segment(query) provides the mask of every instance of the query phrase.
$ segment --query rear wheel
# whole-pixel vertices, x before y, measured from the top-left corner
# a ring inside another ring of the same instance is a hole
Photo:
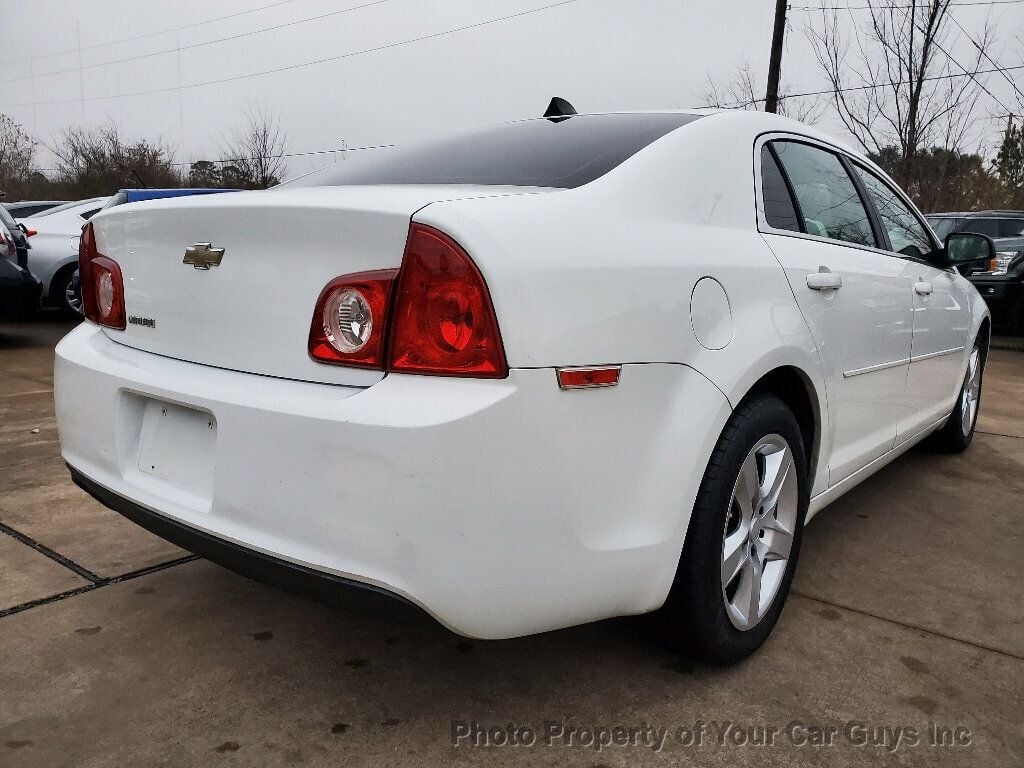
[[[807,505],[807,468],[801,433],[794,415],[782,401],[772,395],[758,395],[743,403],[731,417],[712,456],[698,494],[673,589],[660,615],[662,632],[667,643],[702,660],[718,664],[735,663],[754,652],[768,637],[782,610],[795,571]]]
[[[956,453],[964,451],[972,442],[980,406],[982,384],[985,361],[985,351],[981,343],[976,341],[969,358],[967,368],[961,390],[953,410],[946,424],[931,437],[931,445],[937,450],[948,453]]]

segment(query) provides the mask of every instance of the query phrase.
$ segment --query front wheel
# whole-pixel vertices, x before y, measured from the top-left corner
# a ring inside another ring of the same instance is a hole
[[[960,392],[953,410],[945,425],[931,437],[930,442],[937,451],[948,453],[958,453],[967,449],[972,441],[980,408],[982,384],[985,361],[985,349],[980,341],[976,341],[969,357],[967,369]]]
[[[788,406],[772,395],[756,395],[741,405],[729,420],[714,451],[699,490],[673,588],[658,618],[665,642],[701,660],[717,664],[736,663],[762,646],[780,616],[795,572],[808,502],[807,466],[800,428]]]

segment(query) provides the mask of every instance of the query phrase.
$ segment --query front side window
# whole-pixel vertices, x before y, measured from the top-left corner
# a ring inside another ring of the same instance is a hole
[[[825,150],[805,144],[791,141],[778,141],[772,143],[793,187],[805,231],[809,234],[859,245],[877,247],[868,214],[854,184],[837,155]]]
[[[914,258],[920,258],[934,250],[933,243],[924,226],[912,211],[888,185],[866,170],[858,168],[859,175],[877,211],[883,228],[887,234],[892,251]]]

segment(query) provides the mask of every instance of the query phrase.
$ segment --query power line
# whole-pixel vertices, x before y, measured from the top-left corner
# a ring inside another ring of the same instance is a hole
[[[978,86],[982,90],[1008,113],[1013,112],[997,97],[976,77],[976,73],[972,73],[965,67],[946,50],[933,35],[931,43],[965,74],[969,76]],[[912,26],[916,26],[916,17],[904,9],[890,4],[889,8],[902,10],[905,18]],[[926,30],[919,28],[922,33]],[[975,45],[980,49],[980,46]]]
[[[75,72],[80,72],[85,69],[92,69],[169,54],[235,40],[331,17],[371,7],[393,1],[391,0],[374,0],[357,6],[332,11],[315,16],[275,25],[208,41],[163,50],[90,65],[75,67],[0,80],[0,84],[4,84],[42,77],[53,76]]]
[[[394,148],[394,144],[381,144],[379,145],[371,145],[291,153],[282,153],[265,156],[269,159],[283,159],[314,156],[390,148]],[[263,159],[264,155],[247,157],[225,158],[206,161],[215,164],[222,164]],[[197,162],[205,161],[201,159],[190,162],[168,162],[167,165],[175,167],[183,167],[190,166]],[[57,172],[60,168],[33,168],[33,171],[46,172]]]
[[[779,98],[786,98],[784,99],[823,95],[829,95],[839,92],[846,92],[870,90],[878,88],[886,88],[911,84],[910,81],[902,81],[878,83],[834,89],[785,94]],[[975,75],[993,73],[1001,70],[1008,71],[1024,70],[1024,63],[997,69],[975,70],[973,74],[969,73],[951,73],[920,78],[917,82],[926,82],[965,77],[971,77]],[[764,97],[738,103],[725,108],[731,109],[748,107],[765,101]]]
[[[1024,95],[1018,87],[1015,82],[985,50],[966,30],[952,14],[948,16],[967,38],[978,50],[980,54],[994,66],[997,67],[999,72],[1002,76],[1010,85],[1013,89],[1020,106],[1024,109]]]
[[[792,7],[788,10],[795,11],[808,12],[834,10],[840,11],[865,10],[871,10],[876,9],[880,6],[865,5],[855,6],[843,5],[845,6],[814,6]],[[981,0],[973,1],[967,0],[963,2],[951,2],[948,7],[988,6],[997,5],[1017,4],[1023,2],[1024,0]],[[892,6],[895,8],[904,8],[908,9],[915,6]]]
[[[318,65],[434,39],[457,33],[498,23],[575,3],[578,0],[561,0],[551,4],[459,27],[391,43],[306,62],[240,75],[182,85],[182,90],[226,83]],[[171,92],[178,90],[178,86],[169,87],[105,96],[94,96],[69,99],[5,104],[4,108],[63,104],[84,101],[100,101]]]
[[[273,3],[215,18],[167,29],[83,47],[80,50],[90,50],[98,48],[103,48],[124,43],[193,28],[254,13],[276,7],[296,2],[298,0],[281,0]],[[80,49],[76,48],[69,49],[17,59],[0,62],[3,65],[33,61],[76,52]]]

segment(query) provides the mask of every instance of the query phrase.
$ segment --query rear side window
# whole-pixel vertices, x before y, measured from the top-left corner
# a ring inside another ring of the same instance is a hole
[[[929,217],[928,221],[936,235],[940,240],[944,240],[947,235],[953,232],[960,231],[965,220],[960,218],[942,217]]]
[[[999,237],[1016,237],[1024,233],[1024,220],[1020,219],[1013,219],[1009,218],[1000,220],[999,229]]]
[[[822,149],[797,142],[779,141],[772,143],[793,187],[805,231],[809,234],[859,245],[877,247],[868,214],[854,184],[837,155]]]
[[[1024,229],[1024,220],[1009,218],[969,218],[962,220],[956,231],[983,234],[993,238],[1018,237]]]
[[[866,190],[874,205],[882,225],[889,239],[891,250],[906,256],[917,258],[922,257],[934,249],[933,243],[924,226],[914,213],[888,185],[871,173],[858,167],[857,170]]]
[[[770,226],[777,229],[789,230],[798,232],[802,231],[796,210],[791,196],[783,175],[769,147],[765,144],[761,151],[761,171],[762,195],[765,219]]]
[[[581,115],[558,119],[533,119],[478,129],[454,136],[403,148],[366,151],[289,183],[294,186],[447,184],[501,185],[574,188],[599,178],[657,139],[682,126],[699,119],[699,115],[676,113]]]

